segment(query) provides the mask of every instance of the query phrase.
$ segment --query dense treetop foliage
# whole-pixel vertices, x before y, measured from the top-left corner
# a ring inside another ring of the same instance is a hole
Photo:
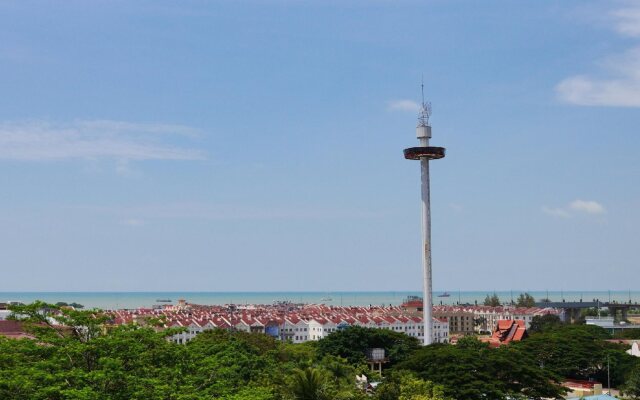
[[[501,305],[500,299],[499,298],[495,292],[491,295],[487,294],[487,295],[484,300],[483,305],[488,306],[497,307]]]
[[[241,399],[363,399],[364,393],[353,385],[357,368],[338,357],[329,356],[319,359],[312,344],[295,345],[278,342],[266,335],[217,330],[204,332],[187,345],[179,345],[165,340],[177,330],[156,331],[152,328],[127,325],[105,329],[106,316],[94,311],[75,311],[41,303],[16,307],[14,311],[31,327],[36,340],[13,340],[0,338],[0,398],[4,400],[21,399],[46,400],[69,399],[121,400],[138,399],[152,400]],[[56,311],[55,319],[66,322],[64,328],[52,324],[50,311]],[[315,386],[309,386],[309,382],[299,378],[309,373]]]
[[[630,372],[624,385],[622,388],[625,395],[629,398],[636,400],[640,400],[640,365],[636,365],[634,369]]]
[[[524,292],[526,293],[521,293],[518,297],[516,304],[519,307],[535,307],[535,301],[534,297],[530,295],[531,294]]]
[[[612,383],[633,398],[640,398],[640,364],[637,358],[625,354],[626,346],[607,341],[609,334],[599,327],[562,324],[552,318],[542,317],[534,321],[535,330],[525,341],[494,349],[472,337],[462,338],[457,345],[441,344],[422,347],[416,339],[394,331],[353,327],[333,333],[320,341],[300,344],[283,343],[263,334],[218,330],[206,331],[184,346],[166,340],[178,330],[157,331],[150,320],[147,327],[131,325],[108,327],[108,317],[97,311],[79,311],[42,303],[14,307],[18,318],[24,320],[36,339],[11,340],[0,337],[0,399],[63,400],[127,400],[131,399],[172,400],[226,399],[235,400],[378,400],[529,399],[556,398],[564,394],[559,382],[566,378],[596,379],[606,383],[606,367],[610,364]],[[375,372],[371,372],[365,360],[366,349],[383,347],[389,359],[382,378]],[[383,380],[375,392],[356,386],[355,376],[365,373],[370,381]],[[66,326],[53,325],[52,317]]]
[[[625,329],[618,332],[614,335],[614,338],[619,339],[623,339],[640,340],[640,329]]]
[[[386,352],[386,356],[389,360],[389,366],[404,360],[412,353],[421,347],[420,343],[417,338],[408,336],[404,333],[381,329],[370,329],[354,326],[347,329],[335,332],[323,340],[319,341],[317,349],[320,356],[329,355],[340,356],[346,358],[351,364],[364,363],[367,349],[374,348],[383,348]]]
[[[407,360],[397,366],[398,369],[412,371],[419,377],[444,386],[444,392],[448,397],[458,399],[480,400],[489,398],[497,400],[511,398],[556,398],[564,392],[558,384],[560,377],[545,369],[539,367],[529,355],[512,346],[505,346],[494,349],[472,337],[461,340],[457,345],[434,345],[422,348],[416,352]]]
[[[530,334],[546,331],[562,325],[563,323],[557,315],[548,314],[541,316],[538,315],[533,317],[529,327],[528,332]]]
[[[610,338],[610,334],[600,327],[588,325],[574,325],[565,324],[550,327],[542,332],[530,335],[528,339],[513,345],[515,347],[533,357],[538,364],[558,375],[566,378],[581,379],[593,378],[601,382],[607,382],[607,364],[610,368],[612,385],[616,386],[622,384],[628,374],[640,360],[625,353],[627,346],[609,342],[605,340]]]

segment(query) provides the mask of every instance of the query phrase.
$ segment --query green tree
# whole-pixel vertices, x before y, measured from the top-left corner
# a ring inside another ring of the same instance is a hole
[[[352,384],[356,373],[356,369],[348,363],[346,359],[329,355],[327,355],[319,363],[320,368],[328,372],[333,382],[338,385],[345,384]]]
[[[291,391],[293,399],[298,400],[327,400],[331,399],[328,389],[328,384],[326,376],[320,370],[312,368],[307,368],[303,370],[298,370],[294,373],[291,385]]]
[[[630,339],[635,340],[640,339],[640,329],[625,329],[620,331],[619,331],[614,334],[614,338],[619,339]]]
[[[435,385],[442,385],[444,393],[448,398],[473,400],[490,399],[500,400],[511,398],[541,398],[548,397],[555,398],[564,393],[564,389],[558,385],[559,377],[551,372],[540,367],[533,358],[511,346],[503,346],[497,349],[493,349],[473,338],[467,338],[457,346],[440,344],[433,345],[419,349],[407,360],[397,365],[394,369],[412,371],[421,379],[432,381]]]
[[[382,348],[386,350],[386,355],[389,359],[389,365],[392,365],[407,358],[411,353],[420,348],[420,344],[418,340],[403,333],[385,329],[373,329],[354,326],[333,333],[317,342],[317,347],[318,357],[322,358],[327,355],[338,356],[347,359],[350,364],[355,365],[365,362],[366,351],[371,348]]]
[[[528,330],[529,334],[548,331],[562,325],[560,318],[556,315],[550,314],[540,316],[538,315],[533,317]]]
[[[580,316],[578,323],[584,323],[586,317],[604,317],[609,316],[609,311],[606,309],[599,309],[595,307],[591,308],[581,309]]]
[[[561,324],[541,332],[533,333],[525,341],[514,343],[513,346],[534,359],[540,365],[556,374],[565,378],[586,379],[593,378],[603,382],[607,382],[607,363],[609,363],[611,376],[611,381],[614,386],[624,383],[626,375],[639,360],[625,353],[626,346],[605,341],[611,337],[608,332],[598,326]]]
[[[640,399],[640,365],[634,368],[630,373],[623,388],[624,393],[627,397],[635,400]]]
[[[96,310],[84,311],[60,309],[54,305],[38,302],[33,304],[14,308],[15,318],[22,320],[35,336],[37,340],[11,340],[0,338],[0,399],[7,400],[109,399],[194,400],[216,398],[250,399],[263,400],[280,397],[287,391],[286,378],[296,365],[282,359],[282,347],[269,336],[257,334],[214,332],[201,335],[187,345],[177,345],[165,339],[176,332],[173,328],[159,333],[150,328],[129,325],[107,328],[108,315]]]
[[[434,385],[432,382],[406,376],[401,380],[400,389],[400,394],[397,400],[444,400],[444,390],[442,386]]]
[[[500,299],[499,298],[495,292],[491,295],[487,294],[487,295],[484,300],[484,304],[485,306],[489,306],[496,307],[501,305]]]
[[[530,295],[531,294],[524,292],[526,293],[521,293],[518,297],[516,304],[519,307],[535,307],[535,301],[534,297]]]
[[[444,388],[429,381],[422,380],[412,373],[407,371],[399,371],[390,375],[376,390],[375,395],[378,400],[442,400],[446,399],[444,395]]]

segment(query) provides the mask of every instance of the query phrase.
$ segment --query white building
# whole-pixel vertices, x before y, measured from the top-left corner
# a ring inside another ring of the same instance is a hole
[[[320,316],[308,317],[304,319],[297,316],[288,316],[279,322],[274,320],[270,322],[280,325],[277,333],[280,340],[298,343],[320,340],[337,331],[349,326],[360,326],[373,329],[386,329],[405,334],[410,337],[414,337],[422,342],[424,338],[424,327],[421,317],[391,316],[361,316],[357,318],[348,317],[344,318],[336,317],[327,318]],[[185,331],[172,336],[169,340],[181,344],[185,344],[204,331],[220,328],[246,332],[256,332],[265,333],[265,322],[257,319],[250,319],[246,317],[228,318],[221,317],[208,320],[184,319],[172,321],[167,327],[185,328]],[[432,335],[433,343],[449,343],[449,325],[446,319],[432,318]]]
[[[307,322],[299,318],[295,317],[286,317],[281,330],[282,334],[281,336],[286,340],[290,340],[294,343],[300,343],[305,342],[309,340],[309,327]]]
[[[441,319],[433,318],[433,343],[449,343],[449,325],[446,319]]]

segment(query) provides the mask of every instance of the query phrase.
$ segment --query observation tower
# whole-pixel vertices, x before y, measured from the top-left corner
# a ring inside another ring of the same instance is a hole
[[[432,137],[429,119],[431,115],[431,106],[430,102],[425,102],[424,97],[424,85],[422,85],[422,100],[421,107],[418,118],[418,124],[416,130],[416,135],[419,141],[419,147],[411,147],[404,150],[404,158],[410,160],[419,160],[421,168],[422,225],[423,257],[423,315],[424,337],[424,345],[430,345],[433,341],[433,328],[432,309],[433,305],[432,294],[431,237],[430,190],[429,161],[444,158],[445,156],[445,148],[441,147],[434,147],[429,145],[429,141]]]

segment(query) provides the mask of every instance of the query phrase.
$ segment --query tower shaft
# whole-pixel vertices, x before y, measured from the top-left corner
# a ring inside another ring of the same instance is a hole
[[[423,315],[424,337],[424,344],[428,345],[432,343],[433,339],[432,306],[433,308],[432,291],[432,277],[431,254],[431,226],[430,203],[430,191],[429,160],[425,157],[420,159],[421,169],[421,186],[422,208],[422,239],[423,257],[422,261],[423,267]]]

